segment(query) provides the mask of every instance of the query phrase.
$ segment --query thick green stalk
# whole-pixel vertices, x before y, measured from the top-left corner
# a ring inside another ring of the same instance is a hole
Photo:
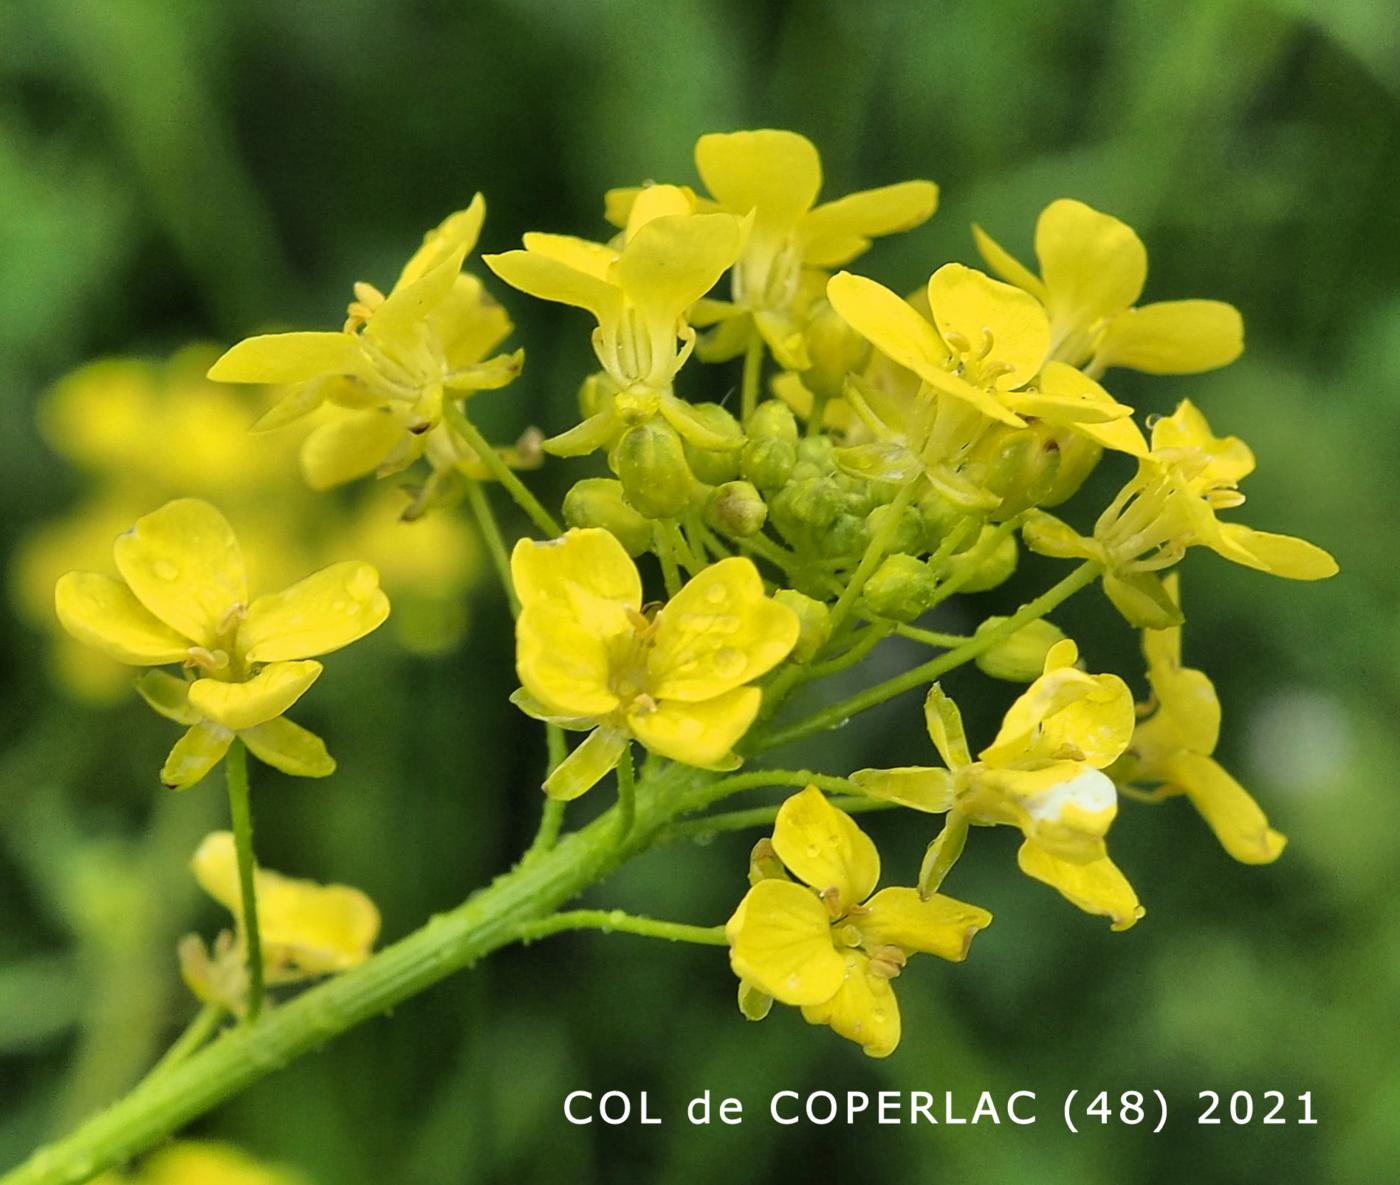
[[[234,738],[225,759],[232,828],[235,841],[239,877],[248,980],[248,998],[245,1019],[249,1022],[256,1020],[261,1010],[264,992],[264,968],[255,887],[255,863],[246,750],[241,740]]]
[[[760,752],[790,743],[819,731],[839,726],[852,716],[876,706],[897,695],[934,680],[943,674],[970,661],[1029,623],[1038,619],[1098,577],[1102,569],[1095,561],[1085,561],[1045,593],[1024,605],[1002,623],[922,665],[819,711],[806,719],[768,733],[746,748],[746,752]]]
[[[226,1029],[216,1040],[160,1076],[151,1079],[56,1143],[36,1151],[28,1161],[0,1179],[0,1185],[78,1185],[103,1170],[139,1154],[249,1085],[349,1028],[377,1016],[517,938],[521,925],[547,915],[653,842],[658,832],[697,796],[690,792],[696,771],[670,766],[638,786],[637,820],[625,844],[617,842],[617,807],[530,862],[516,866],[454,909],[433,918],[420,929],[379,952],[361,966],[329,980],[264,1013],[257,1022]]]

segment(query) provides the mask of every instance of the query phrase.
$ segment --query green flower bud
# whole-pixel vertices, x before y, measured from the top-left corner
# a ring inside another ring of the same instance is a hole
[[[773,840],[766,835],[755,844],[749,854],[749,885],[755,885],[762,881],[778,880],[783,881],[788,879],[787,869],[783,867],[783,863],[778,857],[778,852],[773,846]]]
[[[1060,461],[1057,473],[1050,487],[1038,505],[1047,507],[1059,505],[1074,495],[1097,466],[1103,454],[1103,448],[1088,437],[1080,433],[1065,430],[1058,433],[1053,438],[1059,449]]]
[[[1064,632],[1048,621],[1041,619],[1027,624],[976,657],[974,661],[983,672],[994,678],[1021,683],[1030,683],[1041,675],[1046,655],[1052,646],[1066,638]],[[978,627],[977,634],[982,635],[1009,620],[1004,617],[990,617]]]
[[[1052,487],[1060,467],[1060,449],[1050,429],[1041,422],[1027,428],[1013,429],[1001,426],[985,434],[976,447],[968,475],[978,485],[1003,499],[994,513],[1000,519],[1009,518],[1041,502]]]
[[[815,304],[810,313],[804,336],[811,365],[802,375],[804,385],[818,397],[828,400],[841,397],[847,374],[861,369],[870,353],[869,343],[852,329],[824,298]]]
[[[768,438],[750,440],[740,455],[740,474],[760,490],[772,490],[782,488],[790,479],[796,458],[796,452],[793,445],[785,441]]]
[[[924,551],[935,552],[943,541],[966,517],[966,512],[956,507],[937,491],[929,491],[914,505],[922,521],[924,536]]]
[[[663,421],[658,420],[628,429],[614,450],[611,460],[629,504],[647,519],[674,517],[684,512],[689,504],[693,479],[687,464],[680,436]]]
[[[798,442],[798,428],[794,414],[790,408],[780,400],[770,399],[758,404],[750,414],[746,427],[747,435],[752,439],[780,440],[795,447]]]
[[[717,487],[709,494],[704,507],[704,517],[707,524],[730,536],[747,537],[761,530],[767,519],[768,507],[756,488],[747,481],[731,481]]]
[[[774,594],[774,600],[786,606],[796,614],[800,624],[800,630],[797,642],[790,657],[798,663],[808,662],[825,646],[830,637],[830,609],[822,602],[791,589],[781,589]]]
[[[1017,565],[1018,549],[1014,535],[1007,535],[988,556],[979,560],[982,541],[997,528],[984,526],[976,544],[951,557],[947,564],[947,579],[962,578],[962,573],[970,567],[974,569],[972,575],[959,588],[964,592],[981,592],[997,587],[1011,577]]]
[[[844,509],[845,497],[838,485],[829,478],[819,478],[797,485],[790,506],[792,515],[800,522],[811,527],[824,528],[830,525]]]
[[[903,622],[913,621],[930,607],[936,594],[938,581],[925,563],[910,554],[889,555],[866,583],[863,590],[863,597],[870,610],[880,616]]]
[[[600,527],[611,532],[634,559],[650,549],[653,537],[653,525],[624,500],[623,487],[619,481],[608,478],[589,478],[578,481],[566,494],[563,501],[563,515],[568,526],[577,528]]]
[[[815,464],[824,472],[829,473],[836,472],[832,455],[836,444],[831,437],[823,435],[813,437],[805,437],[797,443],[797,455],[799,461]]]
[[[711,485],[717,485],[735,479],[739,474],[739,450],[707,450],[684,441],[684,452],[692,472],[697,479]],[[739,438],[741,434],[738,422],[725,408],[715,403],[692,404],[691,411],[704,425],[715,433]]]
[[[817,551],[822,558],[833,559],[857,556],[863,553],[867,542],[865,534],[865,520],[863,516],[842,513],[817,534]]]
[[[886,552],[915,552],[921,549],[924,538],[924,525],[921,515],[912,507],[906,507],[899,511],[899,518],[886,542]],[[869,512],[865,519],[865,529],[868,539],[872,539],[883,530],[888,519],[894,508],[889,505],[879,505]]]

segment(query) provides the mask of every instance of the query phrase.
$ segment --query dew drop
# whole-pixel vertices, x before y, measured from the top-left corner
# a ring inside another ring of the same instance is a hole
[[[159,579],[170,582],[175,581],[179,575],[179,568],[167,559],[157,559],[153,565],[153,572]]]
[[[723,603],[727,598],[727,591],[722,585],[714,584],[708,590],[706,596],[709,602],[716,605]]]
[[[736,675],[746,667],[746,661],[742,652],[734,648],[726,647],[715,652],[712,657],[713,671],[721,677],[728,677]]]

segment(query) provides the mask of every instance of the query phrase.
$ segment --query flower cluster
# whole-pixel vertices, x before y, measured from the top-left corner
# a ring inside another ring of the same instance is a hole
[[[210,380],[277,387],[278,399],[256,424],[264,440],[305,419],[299,467],[315,490],[422,466],[400,517],[433,522],[467,499],[516,616],[516,706],[548,727],[545,823],[522,868],[557,837],[564,803],[614,777],[616,824],[592,826],[575,847],[600,871],[733,793],[768,786],[799,787],[782,805],[694,820],[714,831],[771,822],[750,860],[750,887],[726,925],[698,937],[727,944],[744,1014],[758,1020],[778,1000],[881,1057],[897,1047],[901,1024],[891,984],[916,952],[960,962],[991,914],[941,893],[974,826],[1018,829],[1020,870],[1121,931],[1145,916],[1137,892],[1107,850],[1121,800],[1188,798],[1236,860],[1270,862],[1285,843],[1253,799],[1215,760],[1221,710],[1208,676],[1184,664],[1178,563],[1191,547],[1291,580],[1333,575],[1332,556],[1302,539],[1255,530],[1232,518],[1255,457],[1237,437],[1218,437],[1192,401],[1143,417],[1106,387],[1112,369],[1187,376],[1230,364],[1244,348],[1241,316],[1224,302],[1190,299],[1142,303],[1147,251],[1129,226],[1076,200],[1051,201],[1035,225],[1036,273],[974,227],[985,269],[944,262],[907,298],[850,268],[875,238],[915,229],[936,211],[938,187],[913,179],[821,202],[822,164],[812,143],[789,131],[702,135],[694,151],[699,184],[650,183],[607,193],[603,234],[525,233],[521,248],[482,256],[489,273],[520,293],[587,313],[596,368],[580,382],[577,414],[499,449],[472,422],[472,399],[515,381],[524,352],[496,353],[513,328],[507,311],[464,266],[484,228],[481,196],[429,232],[388,293],[360,282],[341,329],[252,336],[213,362]],[[71,635],[130,665],[181,667],[141,677],[144,698],[188,729],[162,772],[170,786],[192,785],[237,744],[284,771],[319,777],[333,768],[322,743],[283,716],[322,672],[316,657],[368,634],[389,612],[374,568],[338,562],[278,594],[250,599],[239,547],[220,512],[187,496],[141,516],[114,548],[119,579],[80,571],[58,581],[57,614]],[[198,878],[240,921],[215,952],[188,946],[185,973],[201,995],[237,1010],[256,985],[342,970],[365,958],[378,926],[372,904],[352,890],[309,886],[254,869],[231,770],[235,833],[211,836],[195,861]],[[942,765],[863,769],[844,777],[754,767],[754,759],[915,688],[927,688],[923,718]],[[1086,670],[1077,644],[1046,618],[1064,599],[1095,582],[1143,641],[1150,697],[1141,706],[1118,674]],[[940,607],[957,594],[992,591],[1012,577],[1024,550],[1078,564],[1043,594],[962,634],[941,633]],[[876,893],[882,860],[852,813],[890,808],[944,817],[917,870]],[[940,675],[969,663],[1022,688],[976,756]],[[893,637],[932,655],[804,718],[792,704]],[[586,465],[554,516],[520,479],[545,453]],[[1119,493],[1089,522],[1070,504],[1099,466],[1123,468]],[[535,529],[509,547],[486,492],[511,496]],[[632,931],[686,937],[697,928],[633,918]]]

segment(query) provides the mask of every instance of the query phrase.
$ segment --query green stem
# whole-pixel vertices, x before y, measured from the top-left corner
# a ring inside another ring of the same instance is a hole
[[[218,1029],[227,1014],[226,1009],[220,1003],[210,1002],[204,1005],[184,1031],[150,1070],[147,1076],[148,1081],[174,1068],[207,1043]]]
[[[523,923],[516,928],[515,938],[526,943],[557,933],[581,929],[595,929],[607,933],[617,932],[667,940],[717,946],[728,945],[723,926],[705,927],[672,922],[627,914],[620,910],[574,910]]]
[[[897,695],[938,678],[943,674],[970,661],[1032,621],[1037,620],[1099,576],[1102,567],[1095,561],[1085,561],[1054,586],[996,626],[922,665],[819,711],[805,719],[761,737],[747,751],[758,752],[788,744],[819,731],[839,726],[854,715],[874,707]]]
[[[800,789],[813,784],[826,793],[860,795],[859,787],[848,779],[807,770],[760,769],[733,775],[701,787],[679,813],[689,814],[702,809],[714,802],[744,790],[759,788],[792,786]]]
[[[418,930],[376,954],[359,967],[318,984],[264,1014],[258,1023],[226,1028],[218,1038],[161,1075],[137,1086],[131,1093],[54,1144],[36,1151],[27,1162],[0,1179],[0,1185],[77,1185],[105,1169],[128,1160],[294,1058],[318,1048],[336,1034],[387,1012],[399,1003],[516,939],[520,925],[543,917],[653,843],[658,832],[694,797],[696,771],[669,765],[638,789],[637,821],[625,843],[617,843],[617,807],[562,840],[533,863],[517,866],[452,910],[435,916]]]
[[[688,839],[704,841],[720,833],[768,825],[774,822],[780,806],[775,805],[722,813],[674,824],[661,833],[657,843],[665,843]],[[832,796],[830,802],[835,806],[849,814],[880,811],[897,807],[895,802],[856,795]]]
[[[540,822],[534,839],[522,858],[522,862],[537,859],[540,854],[552,848],[557,841],[563,822],[568,801],[545,796]],[[563,728],[548,722],[545,727],[547,748],[547,776],[562,763],[567,754]]]
[[[862,661],[874,647],[891,633],[891,623],[879,623],[867,626],[859,638],[843,653],[823,663],[811,664],[807,669],[807,682],[829,677]]]
[[[520,603],[514,588],[510,568],[509,556],[497,521],[484,490],[479,483],[468,479],[465,483],[468,501],[485,542],[502,587],[507,597],[513,617],[520,613]]]
[[[756,325],[751,325],[749,338],[744,357],[741,386],[741,423],[747,426],[749,418],[757,406],[764,352],[764,341]]]
[[[937,632],[901,623],[894,625],[893,633],[927,645],[943,648],[960,646],[970,640],[970,636]]]
[[[690,547],[676,519],[664,519],[657,522],[658,531],[666,536],[670,551],[681,567],[685,568],[692,576],[696,574],[705,566],[703,561],[697,559]]]
[[[562,528],[509,467],[496,449],[490,445],[466,415],[465,411],[458,400],[449,398],[443,400],[444,415],[450,426],[478,456],[493,476],[511,496],[542,533],[549,537],[556,537],[562,533]]]
[[[655,550],[661,565],[664,585],[669,599],[675,597],[680,591],[681,581],[672,539],[658,522],[654,536]]]
[[[236,849],[241,896],[243,929],[247,952],[248,998],[245,1020],[250,1023],[256,1020],[261,1010],[264,992],[264,969],[255,888],[255,864],[246,749],[241,741],[235,737],[225,757],[231,819]]]
[[[884,558],[890,541],[893,537],[905,510],[914,496],[916,482],[912,481],[902,487],[891,502],[886,506],[880,524],[870,541],[857,567],[830,613],[830,628],[834,635],[851,612],[865,584]]]
[[[616,768],[618,799],[618,812],[617,833],[619,842],[625,841],[633,826],[636,812],[636,791],[632,744],[629,740],[623,751]]]
[[[980,567],[995,551],[998,546],[1018,527],[1024,516],[1017,516],[1000,523],[985,539],[979,540],[958,573],[939,585],[929,606],[930,609],[946,600],[977,575]]]

